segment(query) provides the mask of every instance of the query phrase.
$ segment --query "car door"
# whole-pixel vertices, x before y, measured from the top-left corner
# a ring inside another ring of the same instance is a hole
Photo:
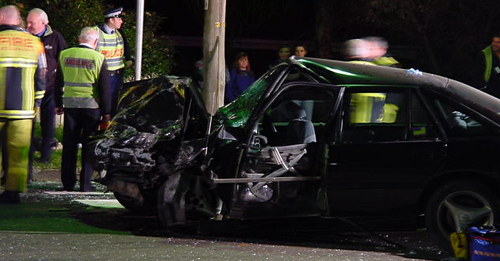
[[[409,87],[390,88],[386,85],[368,88],[347,88],[343,98],[342,111],[338,116],[337,135],[333,141],[329,143],[329,155],[325,185],[328,192],[328,199],[332,215],[373,213],[384,214],[398,214],[416,204],[424,183],[441,167],[446,154],[446,144],[443,139],[442,133],[416,89]]]
[[[229,213],[225,215],[234,218],[254,218],[316,215],[325,211],[325,193],[321,192],[324,161],[324,130],[331,113],[338,101],[338,90],[335,86],[303,82],[299,83],[295,82],[284,86],[265,102],[250,119],[245,127],[249,129],[248,146],[240,146],[240,154],[236,178],[226,182],[234,182],[234,198],[229,207]],[[216,182],[224,182],[222,179]]]

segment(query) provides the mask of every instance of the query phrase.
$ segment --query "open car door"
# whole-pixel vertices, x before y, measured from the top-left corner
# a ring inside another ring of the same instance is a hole
[[[225,217],[243,219],[319,215],[326,211],[325,195],[322,189],[322,183],[325,167],[325,127],[334,113],[338,99],[338,89],[333,86],[314,83],[295,82],[284,86],[263,103],[261,108],[256,108],[246,125],[247,132],[246,136],[247,146],[239,146],[238,151],[239,155],[233,178],[220,178],[213,181],[217,183],[233,183],[233,194],[231,202],[226,202],[226,210]]]

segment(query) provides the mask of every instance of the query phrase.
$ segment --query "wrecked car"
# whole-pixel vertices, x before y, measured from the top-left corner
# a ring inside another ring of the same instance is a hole
[[[386,220],[402,220],[416,228],[423,223],[439,245],[449,248],[449,233],[465,230],[470,224],[489,225],[497,223],[500,216],[500,162],[494,158],[500,153],[500,100],[481,91],[451,79],[414,70],[373,66],[321,59],[292,57],[289,61],[269,70],[235,101],[219,109],[212,118],[206,113],[197,88],[187,78],[163,77],[129,84],[120,103],[120,111],[104,134],[92,143],[94,166],[100,175],[95,179],[106,186],[126,208],[137,211],[156,210],[164,226],[172,226],[203,219],[226,220],[321,216],[326,217],[382,217]]]

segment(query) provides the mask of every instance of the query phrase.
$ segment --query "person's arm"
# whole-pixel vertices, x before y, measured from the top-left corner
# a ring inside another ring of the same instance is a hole
[[[236,98],[235,95],[235,89],[237,73],[235,69],[230,69],[229,74],[230,75],[229,80],[226,84],[225,91],[225,103],[226,103],[230,102]]]
[[[125,63],[126,67],[129,67],[133,65],[134,59],[131,53],[129,44],[128,44],[127,40],[124,35],[122,30],[117,30],[119,31],[124,43],[124,53]]]
[[[57,67],[55,83],[54,88],[54,99],[56,106],[56,114],[60,115],[61,114],[63,113],[63,104],[62,100],[63,92],[64,80],[63,73],[61,69],[60,63],[58,63],[58,67]]]
[[[57,44],[56,49],[57,49],[56,53],[56,57],[59,57],[60,52],[68,48],[67,42],[65,40],[63,36],[59,33],[58,36]]]
[[[41,104],[41,101],[44,96],[45,93],[46,83],[47,63],[45,53],[42,48],[42,52],[39,54],[38,61],[38,66],[35,72],[34,80],[35,94],[35,101],[34,106],[35,108],[39,108]]]
[[[108,119],[111,111],[111,105],[110,82],[108,68],[106,61],[104,59],[101,69],[98,82],[99,90],[99,105],[100,111],[102,116],[108,115]]]

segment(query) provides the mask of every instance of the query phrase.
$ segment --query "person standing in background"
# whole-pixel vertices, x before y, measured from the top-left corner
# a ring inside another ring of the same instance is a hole
[[[300,45],[296,45],[294,50],[295,52],[295,56],[300,57],[305,57],[307,55],[308,51],[306,46],[302,44],[298,44]]]
[[[44,46],[47,62],[46,89],[41,105],[40,119],[42,140],[41,145],[41,153],[40,162],[47,163],[50,161],[52,153],[52,148],[57,141],[55,139],[55,115],[54,88],[59,55],[61,51],[67,48],[67,43],[61,34],[55,30],[53,30],[49,24],[48,16],[44,10],[38,8],[34,8],[29,13],[26,19],[27,25],[27,30],[32,34],[39,37]],[[30,173],[31,175],[33,154],[35,150],[33,147],[30,152]]]
[[[239,52],[235,57],[234,61],[231,68],[229,72],[230,76],[230,80],[226,83],[225,92],[225,96],[224,101],[226,105],[231,102],[242,94],[255,80],[255,78],[251,68],[247,53],[243,52]]]
[[[94,28],[99,32],[100,37],[96,49],[96,50],[104,55],[107,63],[109,72],[111,89],[111,117],[113,117],[116,113],[120,90],[123,83],[123,78],[124,68],[132,66],[133,60],[126,40],[118,29],[121,29],[123,23],[122,16],[123,7],[118,8],[110,9],[104,12],[105,23]]]
[[[476,62],[474,64],[471,69],[473,73],[473,78],[472,85],[500,99],[500,32],[492,35],[491,44],[483,49],[479,55]],[[478,68],[475,71],[474,68]]]
[[[283,45],[278,48],[278,59],[273,62],[269,65],[269,68],[271,68],[281,63],[283,63],[287,61],[291,54],[291,50],[290,46],[286,45]]]
[[[387,40],[381,37],[371,36],[362,38],[367,44],[369,52],[367,59],[367,61],[373,62],[375,64],[381,66],[395,67],[400,68],[402,67],[400,63],[388,53],[389,46]]]
[[[64,113],[63,144],[61,171],[61,180],[66,191],[73,191],[77,181],[76,175],[78,143],[82,144],[80,183],[80,191],[92,191],[91,180],[94,171],[91,164],[87,161],[87,146],[88,138],[96,132],[100,123],[108,123],[110,111],[109,78],[105,56],[95,50],[100,35],[93,27],[86,27],[81,30],[79,38],[80,46],[67,49],[61,52],[60,56],[55,89],[55,100],[58,114]]]

